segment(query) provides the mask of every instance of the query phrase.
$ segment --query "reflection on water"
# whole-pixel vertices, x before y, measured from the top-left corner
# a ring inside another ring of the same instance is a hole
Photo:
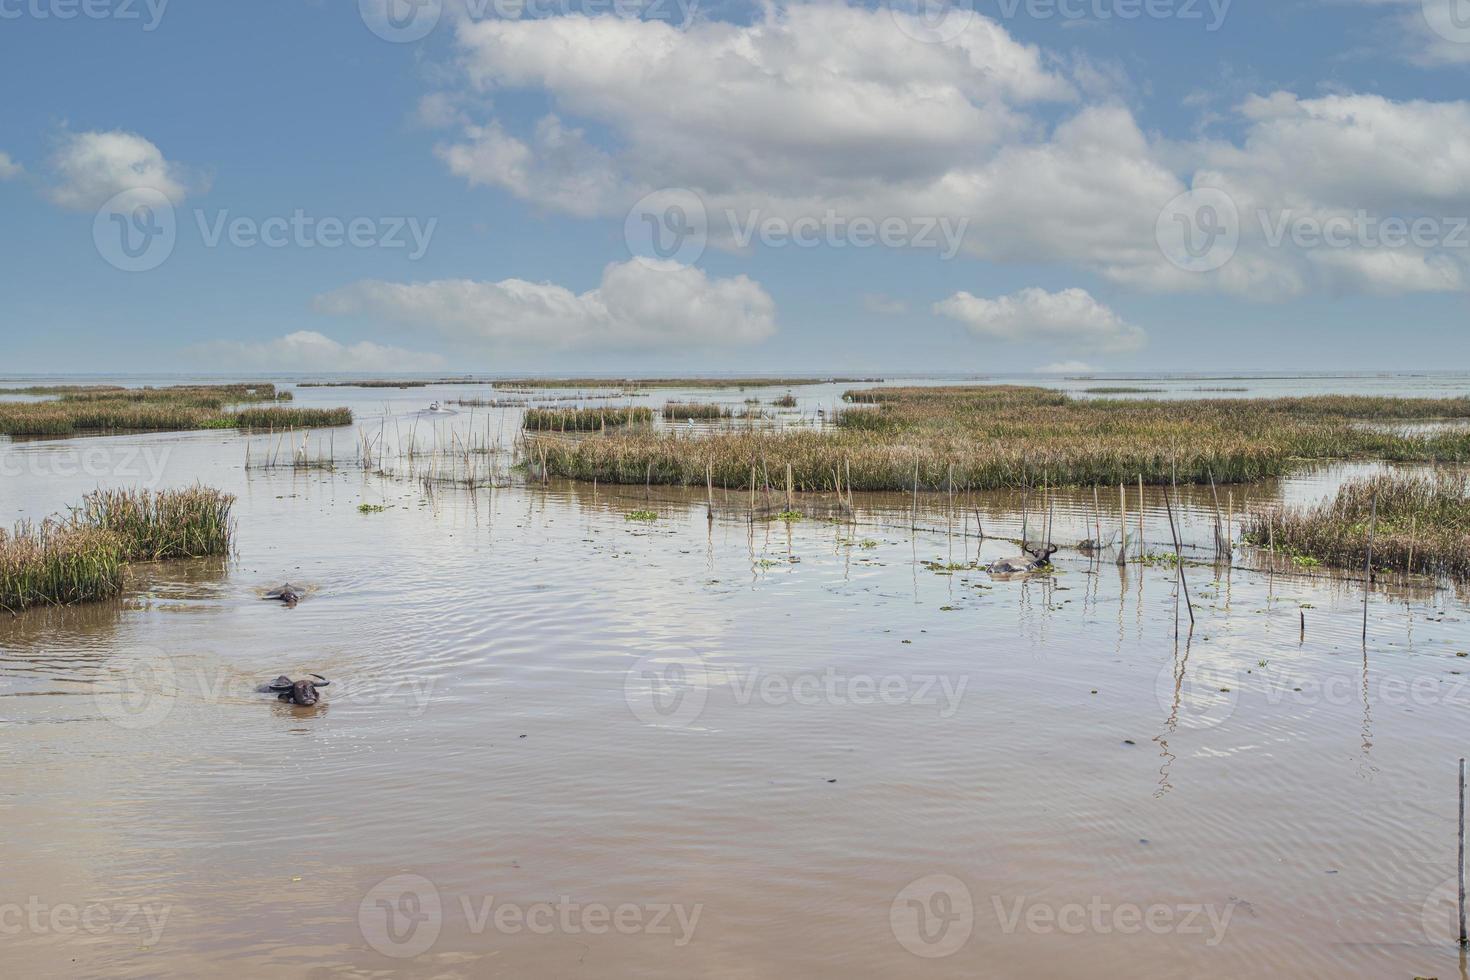
[[[123,437],[111,447],[169,449],[158,484],[212,483],[239,495],[239,554],[227,562],[140,566],[123,600],[0,620],[0,807],[6,875],[0,901],[7,971],[18,975],[527,976],[903,976],[1454,975],[1455,769],[1470,692],[1465,599],[1440,583],[1379,581],[1361,642],[1362,582],[1316,570],[1266,567],[1249,548],[1216,563],[1210,491],[1182,488],[1178,511],[1196,620],[1192,631],[1171,563],[1115,564],[1112,549],[1083,555],[1076,543],[1115,536],[1118,494],[1054,493],[1055,574],[1005,582],[972,567],[1015,553],[1024,523],[1017,494],[958,494],[858,497],[854,522],[707,520],[704,490],[551,484],[433,492],[359,470],[246,470],[239,435]],[[41,515],[131,475],[22,469],[0,487],[1,519]],[[1225,514],[1324,497],[1357,466],[1328,466],[1276,483],[1221,488]],[[1128,489],[1130,546],[1158,554],[1173,550],[1160,491]],[[296,709],[254,689],[279,674],[328,676],[323,705]],[[365,429],[446,396],[435,389],[362,396]],[[264,590],[288,580],[312,589],[296,608],[259,600]],[[455,417],[464,432],[515,428],[495,411]],[[361,396],[306,388],[301,397],[332,405]],[[1034,541],[1043,504],[1033,493],[1025,520]]]

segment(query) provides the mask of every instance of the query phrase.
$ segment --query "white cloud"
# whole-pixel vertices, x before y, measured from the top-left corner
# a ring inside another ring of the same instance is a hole
[[[497,348],[611,350],[735,346],[760,342],[775,333],[774,302],[760,285],[744,276],[712,280],[702,270],[670,262],[632,261],[607,265],[599,287],[578,295],[558,284],[511,279],[494,282],[458,279],[405,284],[366,280],[317,297],[313,306],[318,312],[335,315],[365,315],[414,326],[429,326],[467,345]]]
[[[1470,25],[1466,24],[1460,0],[1335,0],[1341,2],[1388,8],[1394,11],[1392,17],[1399,30],[1397,45],[1400,54],[1407,60],[1427,68],[1470,64]],[[1376,56],[1384,45],[1380,42],[1373,47]]]
[[[180,166],[166,160],[158,147],[142,136],[121,131],[99,132],[65,133],[51,161],[52,182],[47,191],[48,197],[60,207],[77,210],[94,210],[119,192],[144,188],[158,192],[176,205],[187,197],[189,181]]]
[[[712,245],[735,248],[734,229],[772,218],[791,224],[832,213],[847,218],[965,221],[964,250],[994,262],[1064,263],[1134,288],[1155,291],[1217,291],[1264,300],[1320,292],[1394,292],[1470,287],[1470,259],[1449,249],[1342,257],[1266,242],[1258,215],[1290,212],[1332,216],[1365,210],[1382,215],[1470,215],[1470,101],[1397,101],[1353,94],[1306,99],[1288,92],[1248,99],[1234,109],[1240,139],[1171,141],[1144,131],[1130,110],[1094,85],[1095,69],[1016,41],[996,22],[976,14],[966,30],[947,42],[921,43],[899,28],[891,11],[818,2],[767,5],[751,24],[699,21],[681,29],[656,21],[575,15],[459,22],[456,35],[465,82],[476,97],[505,90],[531,90],[555,107],[528,135],[511,132],[501,120],[466,124],[437,150],[453,174],[574,216],[621,218],[636,200],[657,189],[687,188],[704,202]],[[1164,206],[1188,189],[1221,187],[1240,204],[1240,250],[1226,267],[1210,273],[1185,272],[1163,257],[1155,229]],[[1090,101],[1054,119],[1044,106],[1080,101],[1084,92]]]
[[[455,175],[463,177],[473,186],[478,184],[501,187],[520,197],[572,214],[588,217],[606,210],[613,203],[619,182],[607,155],[586,142],[582,130],[564,128],[557,116],[544,116],[537,124],[531,145],[506,134],[497,122],[464,128],[466,142],[436,147],[436,153]]]
[[[933,312],[959,321],[978,337],[1009,342],[1039,342],[1079,349],[1113,353],[1137,350],[1146,344],[1147,338],[1143,330],[1128,323],[1084,290],[1073,288],[1053,293],[1037,288],[1027,288],[1009,296],[987,299],[962,291],[934,305]]]
[[[0,180],[8,180],[20,176],[24,171],[23,165],[15,161],[6,152],[0,152]]]
[[[1064,361],[1051,363],[1038,368],[1036,373],[1043,374],[1080,374],[1091,373],[1096,370],[1091,364],[1078,360],[1068,360]]]
[[[365,341],[347,345],[314,331],[300,331],[269,340],[240,342],[219,341],[198,345],[193,352],[198,360],[249,368],[312,371],[389,371],[414,372],[440,369],[446,364],[445,358],[437,354],[412,351]]]

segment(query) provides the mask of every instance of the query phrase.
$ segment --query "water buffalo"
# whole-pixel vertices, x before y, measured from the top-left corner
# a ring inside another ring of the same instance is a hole
[[[269,600],[274,600],[282,602],[288,607],[294,607],[305,595],[305,590],[287,583],[266,593],[262,598]]]
[[[309,674],[312,679],[293,681],[283,674],[270,683],[257,687],[259,693],[276,693],[279,700],[302,706],[309,706],[317,704],[319,700],[318,688],[328,686],[331,682],[317,674]]]
[[[1051,565],[1051,557],[1057,550],[1056,546],[1048,546],[1038,550],[1025,549],[1023,555],[1001,559],[991,564],[988,569],[991,574],[1001,575],[1028,574]]]

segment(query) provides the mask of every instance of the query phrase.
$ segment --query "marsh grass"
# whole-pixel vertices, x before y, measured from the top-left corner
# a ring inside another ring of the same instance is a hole
[[[633,424],[650,424],[653,419],[652,409],[645,407],[620,407],[616,408],[530,408],[524,413],[523,428],[532,431],[597,431],[605,427],[622,426]]]
[[[869,384],[882,382],[882,378],[858,378],[836,377],[828,378],[728,377],[609,378],[537,378],[496,381],[497,388],[568,388],[572,387],[593,388],[599,387],[654,388],[702,388],[707,389],[800,386],[834,383],[843,384]]]
[[[1446,417],[1470,413],[1470,399],[1379,399],[1337,396],[1277,400],[1225,399],[1161,402],[1118,399],[1079,400],[1048,388],[990,387],[892,388],[848,392],[847,402],[869,406],[839,412],[834,430],[771,430],[745,427],[692,436],[680,432],[620,431],[572,442],[537,444],[549,473],[569,478],[628,484],[645,483],[703,486],[707,478],[725,488],[749,488],[753,470],[758,486],[780,484],[789,463],[799,490],[834,490],[839,472],[845,489],[869,491],[938,490],[949,484],[974,491],[1035,485],[1045,478],[1053,485],[1106,486],[1135,482],[1234,483],[1279,476],[1304,459],[1366,458],[1397,461],[1449,461],[1470,458],[1470,431],[1412,435],[1373,431],[1353,423],[1364,418]]]
[[[783,408],[793,408],[797,407],[797,400],[794,395],[788,393],[780,396],[772,400],[772,405]]]
[[[126,562],[228,555],[234,527],[229,513],[235,498],[218,490],[198,486],[178,491],[110,490],[89,494],[67,519],[17,524],[10,532],[0,528],[0,609],[14,614],[33,606],[70,604],[112,598],[122,591]]]
[[[27,393],[56,395],[53,401],[0,404],[0,434],[33,436],[150,431],[175,431],[223,428],[277,428],[342,425],[352,421],[349,409],[306,409],[265,404],[292,400],[289,392],[278,392],[271,383],[137,388],[60,386],[28,389]]]
[[[1367,561],[1368,535],[1376,496],[1377,519],[1373,543],[1374,570],[1407,573],[1444,573],[1460,578],[1470,577],[1470,476],[1456,472],[1417,476],[1391,474],[1345,483],[1334,499],[1315,506],[1278,511],[1255,511],[1248,517],[1244,529],[1246,540],[1263,547],[1271,545],[1301,567],[1320,565],[1361,570]]]
[[[110,598],[121,592],[123,579],[122,543],[115,534],[100,528],[80,526],[67,522],[47,521],[38,526],[28,523],[19,524],[10,532],[0,527],[0,610],[16,613],[33,606],[69,604]]]
[[[660,411],[666,420],[675,422],[690,419],[713,421],[731,418],[732,414],[730,408],[710,403],[688,402],[667,402]]]
[[[215,489],[197,485],[183,490],[155,491],[129,489],[99,490],[85,497],[75,517],[81,525],[109,531],[120,543],[124,561],[152,561],[225,555],[229,553],[234,527],[231,515],[235,497]]]

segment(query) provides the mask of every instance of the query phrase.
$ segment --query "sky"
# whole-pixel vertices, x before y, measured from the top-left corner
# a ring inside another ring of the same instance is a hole
[[[40,372],[807,372],[922,373],[1465,369],[1470,346],[1470,0],[918,0],[750,4],[719,0],[0,0],[0,374]]]

